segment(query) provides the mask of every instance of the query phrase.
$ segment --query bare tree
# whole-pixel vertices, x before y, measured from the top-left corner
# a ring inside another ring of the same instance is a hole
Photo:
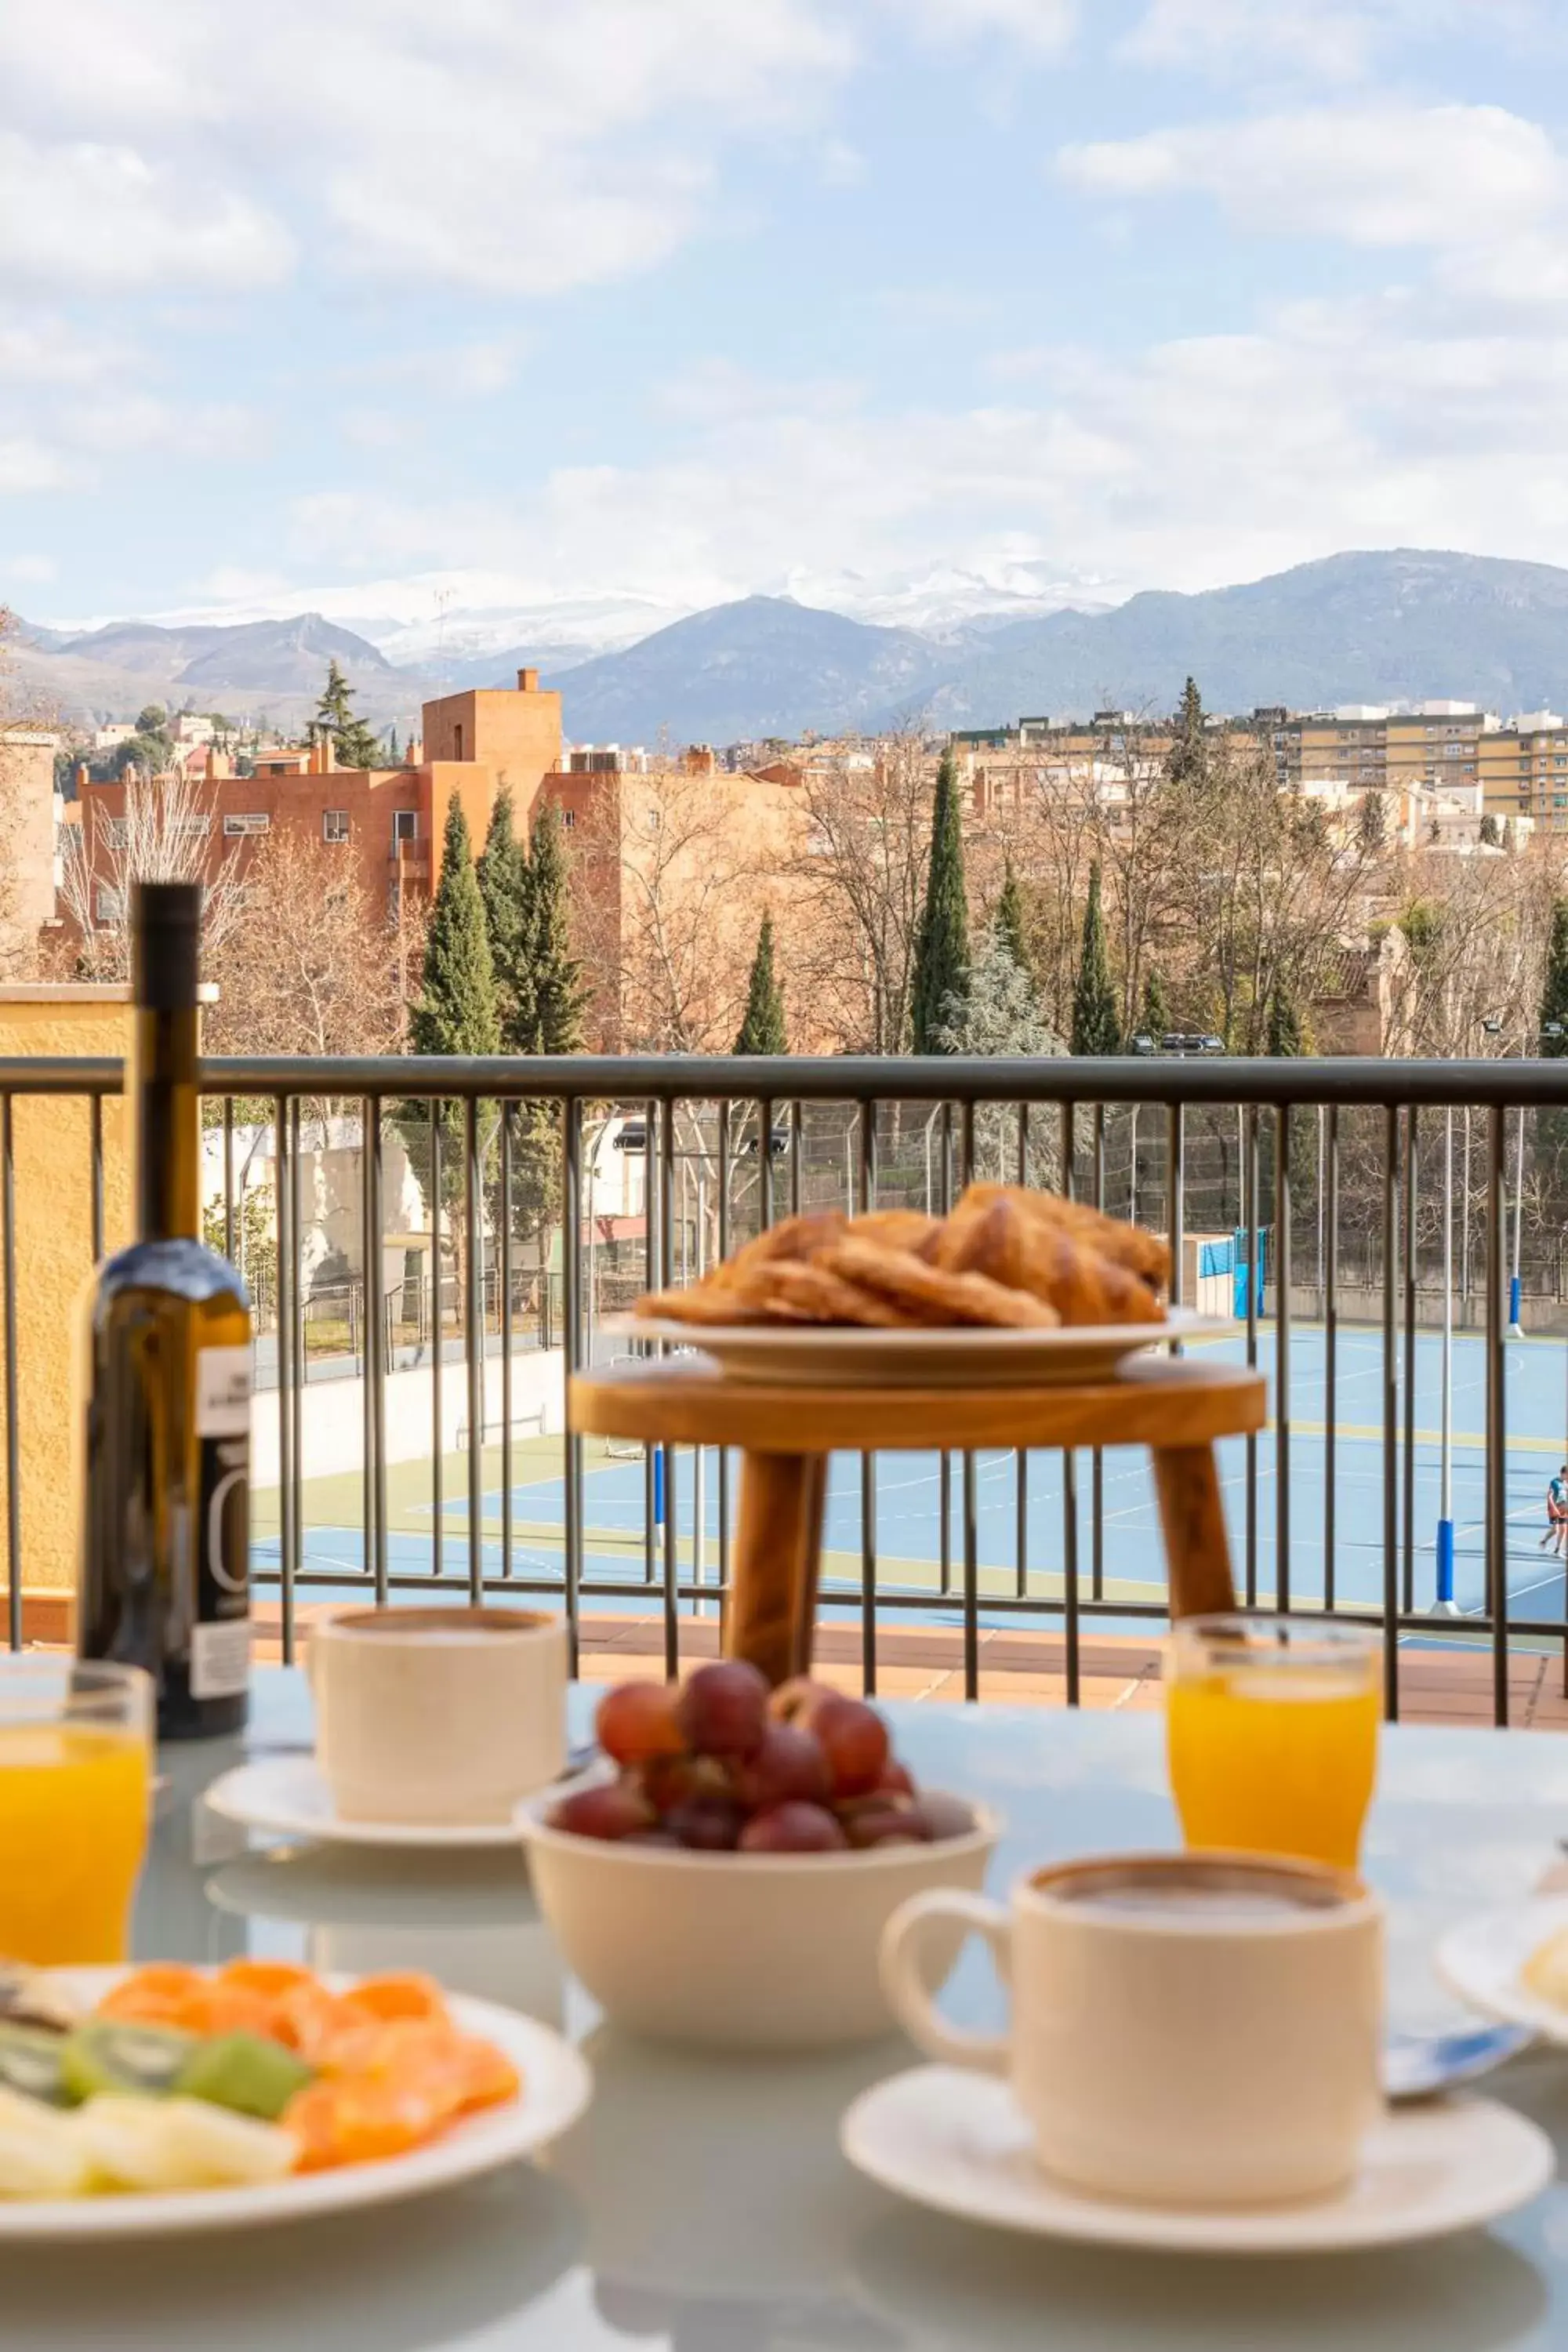
[[[209,941],[205,968],[220,991],[205,1029],[212,1051],[262,1055],[365,1055],[400,1051],[406,1025],[405,969],[418,970],[418,945],[406,921],[395,931],[338,845],[289,829],[268,836],[255,853],[225,925]]]
[[[237,844],[212,856],[216,803],[195,779],[178,768],[168,775],[146,778],[128,770],[123,787],[123,813],[116,817],[84,809],[80,824],[69,828],[64,838],[59,898],[73,936],[64,950],[79,976],[95,981],[123,981],[129,974],[128,923],[132,884],[142,880],[200,881],[205,885],[203,928],[204,956],[210,968],[239,918],[244,902]]]
[[[904,733],[862,749],[807,760],[801,787],[805,824],[797,848],[778,867],[778,878],[789,886],[794,911],[784,955],[784,969],[809,998],[817,1021],[846,1051],[891,1055],[909,1048],[910,987],[929,855],[933,782],[919,737]]]

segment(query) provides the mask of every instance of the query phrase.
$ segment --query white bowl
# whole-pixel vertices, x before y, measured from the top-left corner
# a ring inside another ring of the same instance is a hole
[[[530,1851],[532,1887],[569,1967],[613,2021],[637,2032],[692,2044],[758,2050],[823,2047],[880,2036],[897,2029],[879,1981],[878,1958],[882,1928],[900,1902],[931,1887],[979,1890],[1001,1827],[997,1815],[976,1804],[970,1832],[931,1843],[809,1854],[711,1853],[596,1840],[550,1827],[546,1817],[566,1791],[559,1787],[523,1801],[513,1817]],[[955,1923],[949,1945],[931,1937],[932,1987],[951,1971],[965,1931]]]

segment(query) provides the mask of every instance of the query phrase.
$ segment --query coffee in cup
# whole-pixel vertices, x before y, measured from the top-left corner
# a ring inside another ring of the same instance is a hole
[[[1269,2204],[1332,2192],[1352,2176],[1361,2141],[1381,2110],[1383,1947],[1381,1906],[1355,1877],[1322,1865],[1248,1855],[1200,1853],[1082,1862],[1037,1872],[1016,1882],[1007,1909],[981,1897],[941,1889],[911,1899],[889,1919],[882,1943],[883,1987],[899,2019],[927,2054],[945,2063],[1009,2074],[1045,2168],[1082,2189],[1137,2201],[1195,2206]],[[959,1920],[989,1941],[1012,1996],[1011,2032],[990,2038],[950,2027],[934,2011],[921,1976],[921,1946]]]
[[[433,1606],[352,1610],[323,1619],[311,1629],[307,1665],[316,1709],[316,1756],[339,1814],[345,1819],[468,1826],[507,1822],[518,1801],[561,1775],[566,1759],[567,1629],[556,1615],[509,1609]]]

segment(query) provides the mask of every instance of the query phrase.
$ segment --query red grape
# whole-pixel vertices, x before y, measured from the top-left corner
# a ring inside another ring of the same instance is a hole
[[[661,1815],[695,1799],[721,1798],[731,1801],[734,1795],[728,1769],[722,1759],[683,1753],[678,1756],[656,1758],[637,1768],[637,1780],[649,1801]]]
[[[825,1804],[829,1794],[829,1777],[826,1757],[818,1742],[807,1732],[785,1723],[769,1724],[759,1749],[735,1768],[734,1787],[737,1800],[750,1811],[764,1811],[794,1799]]]
[[[811,1716],[826,1699],[837,1696],[832,1687],[806,1675],[793,1676],[773,1691],[769,1702],[769,1713],[777,1720],[804,1728],[808,1727]]]
[[[665,1818],[663,1825],[684,1848],[708,1852],[733,1851],[740,1840],[744,1817],[739,1806],[721,1798],[696,1798],[673,1809]]]
[[[927,1792],[915,1800],[913,1811],[924,1822],[927,1837],[939,1841],[969,1834],[976,1827],[973,1809],[957,1799],[940,1792]]]
[[[741,1850],[752,1853],[808,1853],[841,1850],[847,1844],[843,1830],[833,1815],[821,1806],[802,1801],[790,1801],[754,1815],[740,1834]]]
[[[687,1744],[701,1755],[748,1757],[761,1746],[767,1721],[768,1684],[753,1666],[741,1660],[722,1660],[701,1666],[689,1677],[680,1693],[677,1717]]]
[[[677,1720],[678,1691],[670,1685],[654,1683],[626,1683],[612,1689],[600,1700],[595,1717],[595,1731],[600,1747],[619,1764],[639,1764],[657,1757],[679,1755],[686,1746]]]
[[[885,1801],[877,1793],[842,1807],[839,1816],[849,1845],[857,1849],[869,1849],[890,1843],[914,1843],[927,1842],[931,1834],[915,1805]]]
[[[597,1840],[617,1841],[655,1826],[654,1810],[633,1782],[623,1780],[591,1785],[562,1799],[549,1817],[551,1827]]]
[[[836,1694],[813,1712],[811,1729],[826,1753],[835,1797],[847,1797],[868,1793],[877,1788],[889,1759],[889,1741],[887,1727],[875,1709],[865,1703]]]
[[[918,1793],[912,1776],[902,1763],[890,1758],[884,1769],[877,1785],[879,1793],[912,1798]]]

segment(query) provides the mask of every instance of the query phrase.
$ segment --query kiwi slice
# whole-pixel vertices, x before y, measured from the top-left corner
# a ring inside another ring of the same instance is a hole
[[[71,2105],[72,2095],[64,2084],[62,2060],[65,2038],[61,2033],[44,2028],[0,2021],[0,2085],[53,2105]]]
[[[172,2029],[120,2022],[99,2022],[80,2026],[65,2037],[61,2049],[61,2074],[67,2095],[78,2101],[106,2094],[138,2094],[157,2096],[169,2093],[197,2045],[195,2036]]]
[[[189,2056],[173,2087],[179,2094],[268,2122],[277,2119],[295,2094],[313,2079],[313,2069],[280,2043],[250,2032],[236,2032],[200,2042]]]

